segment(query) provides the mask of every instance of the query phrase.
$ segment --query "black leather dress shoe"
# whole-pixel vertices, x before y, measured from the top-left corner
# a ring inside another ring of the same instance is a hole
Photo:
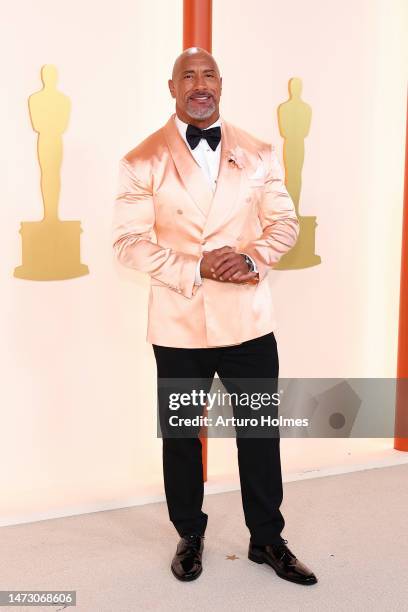
[[[199,577],[202,572],[202,554],[204,546],[204,536],[193,534],[184,536],[179,541],[176,552],[171,564],[171,569],[174,576],[181,581],[190,581]]]
[[[272,567],[278,576],[289,581],[304,585],[311,585],[317,583],[317,579],[315,575],[309,568],[296,558],[286,545],[288,540],[283,540],[281,544],[275,545],[267,545],[261,546],[253,544],[250,540],[248,555],[249,559],[259,564],[266,563]]]

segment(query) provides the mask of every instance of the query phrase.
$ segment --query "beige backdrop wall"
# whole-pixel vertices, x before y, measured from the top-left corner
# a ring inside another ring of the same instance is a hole
[[[0,182],[1,240],[1,405],[0,486],[3,493],[0,521],[5,524],[126,505],[162,498],[161,441],[156,438],[155,365],[151,347],[145,341],[148,281],[137,273],[118,268],[111,259],[110,226],[119,157],[166,121],[174,106],[166,87],[173,59],[181,50],[182,0],[120,0],[113,3],[18,0],[8,6],[1,25],[2,83],[0,102],[2,178]],[[396,357],[405,94],[404,60],[408,51],[401,34],[406,12],[403,1],[288,1],[284,2],[215,0],[213,51],[223,74],[222,116],[282,148],[276,121],[276,106],[287,98],[287,80],[296,75],[304,80],[303,98],[313,107],[312,127],[306,146],[301,213],[318,216],[317,251],[324,263],[314,269],[271,273],[279,325],[277,330],[282,376],[394,376]],[[68,281],[38,282],[15,279],[12,271],[21,261],[19,222],[42,218],[35,134],[30,127],[27,96],[41,88],[40,67],[48,62],[59,69],[59,89],[72,99],[72,113],[64,141],[60,217],[82,220],[82,261],[90,267],[90,275]],[[284,473],[318,468],[334,461],[341,462],[349,451],[391,446],[392,440],[340,441],[335,445],[329,440],[282,440]],[[209,440],[209,491],[237,481],[235,440]]]
[[[306,141],[300,211],[302,215],[317,215],[316,251],[322,258],[322,265],[307,270],[276,272],[271,275],[279,327],[276,333],[279,346],[281,375],[289,377],[394,377],[396,370],[403,182],[408,52],[406,32],[408,5],[402,0],[312,0],[308,3],[297,0],[259,0],[237,3],[232,0],[214,2],[214,48],[223,70],[223,113],[233,121],[282,148],[276,113],[277,106],[288,97],[287,79],[297,76],[303,79],[303,98],[313,109],[310,133]],[[318,470],[325,466],[345,463],[358,454],[392,447],[393,440],[286,440],[281,445],[284,470]],[[223,464],[218,458],[211,465],[215,471]],[[229,451],[224,450],[224,464],[228,461]]]

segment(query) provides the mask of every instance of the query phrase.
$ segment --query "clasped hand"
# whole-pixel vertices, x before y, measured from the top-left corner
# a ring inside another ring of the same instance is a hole
[[[248,271],[248,266],[244,258],[241,254],[237,253],[235,248],[229,246],[225,246],[220,248],[209,251],[204,251],[200,267],[200,272],[202,277],[224,282],[245,283],[252,282],[256,282],[258,278],[258,273]]]

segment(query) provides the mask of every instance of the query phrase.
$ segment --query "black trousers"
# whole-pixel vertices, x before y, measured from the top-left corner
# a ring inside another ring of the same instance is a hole
[[[269,379],[276,390],[279,368],[277,346],[275,336],[271,333],[233,346],[197,349],[164,347],[153,344],[157,367],[158,385],[161,379],[188,379],[212,381],[216,371],[228,393],[237,391],[233,381],[242,380],[241,390],[245,388],[245,379]],[[241,492],[245,521],[254,544],[276,544],[282,541],[281,532],[286,524],[279,508],[283,498],[279,429],[274,437],[251,437],[236,435]],[[164,483],[169,517],[180,536],[192,533],[204,534],[209,516],[202,511],[204,490],[201,441],[198,435],[189,437],[166,437],[162,436]],[[167,419],[169,414],[168,400],[159,400],[159,413],[161,424]]]

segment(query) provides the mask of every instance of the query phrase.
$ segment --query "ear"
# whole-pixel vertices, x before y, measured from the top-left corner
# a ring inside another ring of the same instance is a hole
[[[176,94],[173,81],[170,79],[169,78],[168,83],[169,89],[172,97],[175,98],[176,96]]]

